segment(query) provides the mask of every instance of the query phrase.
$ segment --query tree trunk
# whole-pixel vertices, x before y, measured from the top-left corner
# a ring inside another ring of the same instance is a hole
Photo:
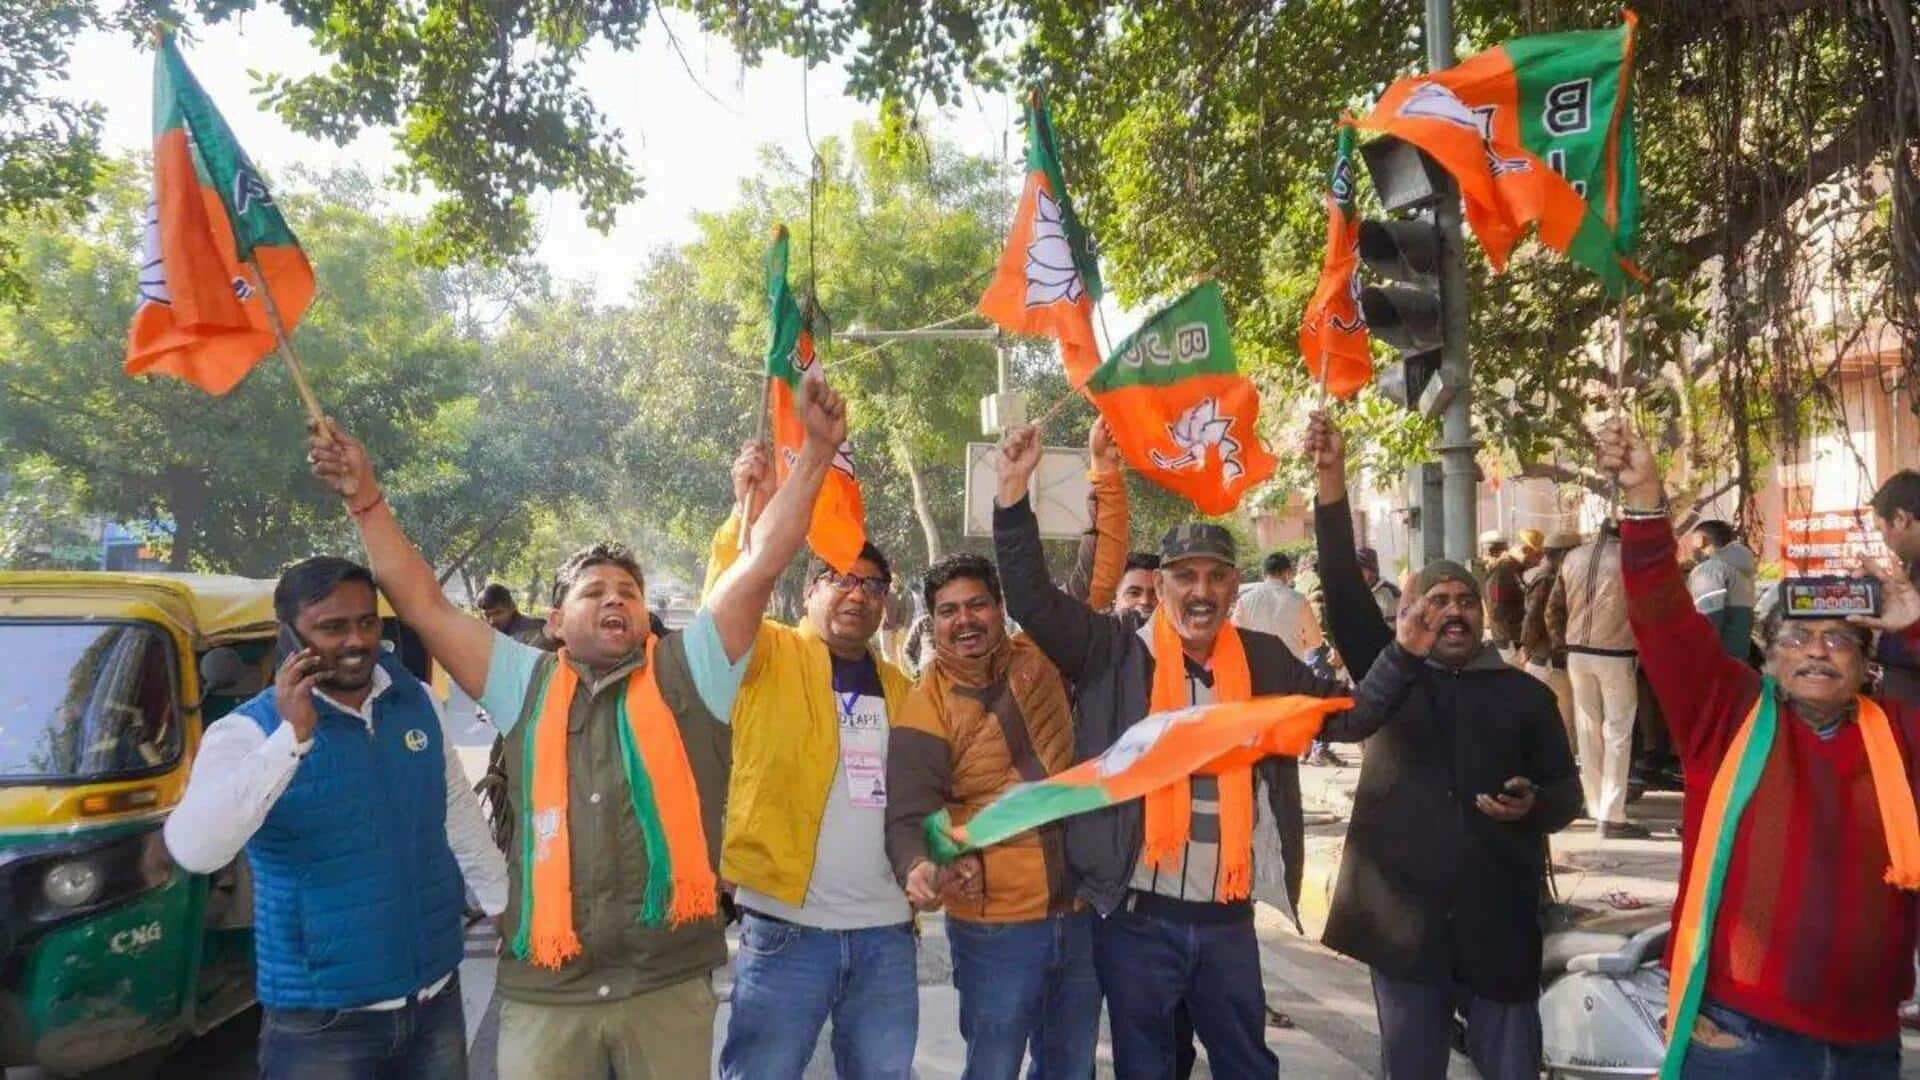
[[[896,446],[897,458],[909,479],[914,511],[922,532],[929,566],[945,554],[936,522],[926,495],[925,486],[921,472],[911,452],[903,447]]]
[[[166,493],[166,508],[174,523],[174,535],[167,568],[175,573],[190,570],[192,557],[197,551],[208,499],[206,477],[198,471],[184,466],[172,466],[167,469],[164,480]]]

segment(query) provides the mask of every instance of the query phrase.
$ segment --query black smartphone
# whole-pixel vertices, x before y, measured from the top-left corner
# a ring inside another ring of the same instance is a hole
[[[275,670],[282,666],[290,656],[310,647],[310,643],[292,626],[284,623],[280,625],[276,650]]]
[[[1532,782],[1525,778],[1512,778],[1495,794],[1517,799],[1525,798],[1534,791]]]
[[[1881,583],[1877,578],[1825,575],[1787,577],[1781,581],[1781,609],[1784,619],[1837,619],[1855,615],[1879,617],[1882,602]]]

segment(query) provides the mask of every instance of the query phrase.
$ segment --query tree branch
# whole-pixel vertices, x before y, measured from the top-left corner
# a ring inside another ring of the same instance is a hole
[[[1864,103],[1829,141],[1813,151],[1802,161],[1764,172],[1750,172],[1730,195],[1730,206],[1726,221],[1687,240],[1681,247],[1684,274],[1689,275],[1726,248],[1729,232],[1734,250],[1742,249],[1770,220],[1846,168],[1866,165],[1883,148],[1876,136],[1877,109]]]

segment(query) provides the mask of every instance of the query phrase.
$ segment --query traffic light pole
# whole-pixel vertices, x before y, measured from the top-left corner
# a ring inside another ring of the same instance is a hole
[[[1440,289],[1444,315],[1441,373],[1456,381],[1456,388],[1442,415],[1442,437],[1437,449],[1441,458],[1444,549],[1447,558],[1465,565],[1477,553],[1477,444],[1471,427],[1472,368],[1468,345],[1468,310],[1461,207],[1457,186],[1449,184],[1450,189],[1438,202],[1434,212],[1441,234]],[[1425,0],[1425,32],[1430,72],[1454,66],[1455,58],[1451,20],[1452,0]]]

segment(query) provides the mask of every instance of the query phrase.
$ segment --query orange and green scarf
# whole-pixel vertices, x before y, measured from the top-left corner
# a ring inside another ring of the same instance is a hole
[[[1248,898],[1252,887],[1253,765],[1265,754],[1256,747],[1221,755],[1196,772],[1217,777],[1220,832],[1218,896],[1223,901]],[[1191,779],[1184,777],[1145,795],[1144,857],[1149,865],[1170,870],[1189,840],[1191,817]],[[1163,606],[1155,614],[1151,625],[1155,673],[1150,695],[1149,713],[1177,711],[1189,707],[1182,643]],[[1214,678],[1213,697],[1216,703],[1246,702],[1252,698],[1250,673],[1244,647],[1233,623],[1225,624],[1216,639],[1210,663]]]
[[[715,915],[718,891],[702,822],[699,795],[675,719],[655,683],[655,648],[658,638],[647,639],[645,664],[630,675],[618,706],[618,737],[624,773],[647,859],[647,883],[639,921],[649,926],[675,925]],[[582,951],[572,920],[570,838],[567,817],[569,783],[567,757],[568,717],[579,679],[564,647],[542,686],[540,701],[524,731],[524,797],[520,823],[523,911],[511,945],[514,956],[554,970]]]
[[[1778,730],[1778,708],[1774,679],[1764,678],[1758,701],[1736,734],[1714,778],[1690,862],[1688,883],[1674,927],[1673,971],[1669,987],[1667,1047],[1660,1074],[1662,1080],[1676,1080],[1680,1076],[1705,987],[1715,919],[1741,818],[1761,780]],[[1920,889],[1920,822],[1906,768],[1887,716],[1878,704],[1863,695],[1858,701],[1857,722],[1862,734],[1891,863],[1884,877],[1888,883],[1904,890]]]

